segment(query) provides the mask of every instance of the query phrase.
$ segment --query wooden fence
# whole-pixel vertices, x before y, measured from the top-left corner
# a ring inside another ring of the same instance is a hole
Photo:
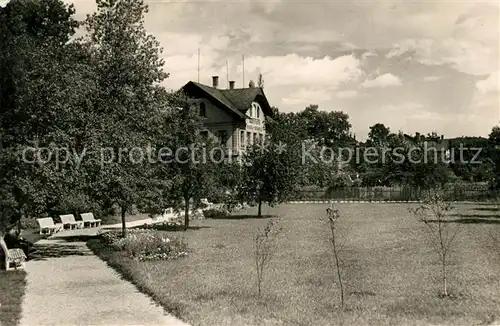
[[[349,187],[333,189],[302,189],[296,192],[295,200],[338,200],[361,201],[415,201],[424,199],[430,192],[429,191],[407,186],[401,186],[399,187]],[[500,197],[500,192],[490,189],[484,184],[458,184],[456,185],[447,185],[443,190],[443,195],[446,200],[459,201],[480,201]]]

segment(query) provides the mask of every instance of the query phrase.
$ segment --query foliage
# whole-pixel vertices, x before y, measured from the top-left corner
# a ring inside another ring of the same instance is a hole
[[[147,224],[140,227],[142,229],[150,230],[167,231],[177,231],[182,225],[183,224],[177,221],[165,221],[163,222],[151,224]]]
[[[168,237],[166,233],[160,231],[144,230],[130,230],[126,237],[123,237],[118,231],[110,231],[102,233],[100,236],[103,241],[108,244],[116,250],[123,252],[130,257],[141,261],[148,260],[164,260],[181,258],[187,256],[188,252],[187,244],[181,239]]]
[[[370,127],[370,131],[369,131],[367,144],[370,146],[374,146],[379,147],[386,146],[389,137],[391,133],[390,134],[390,129],[383,124],[379,123],[376,124]]]
[[[287,150],[283,152],[276,150],[274,141],[269,141],[263,145],[249,147],[243,157],[243,176],[241,185],[239,188],[239,196],[249,202],[254,201],[258,202],[258,216],[261,217],[262,209],[261,211],[262,203],[265,202],[272,206],[278,203],[288,200],[294,192],[301,170],[300,157],[294,149],[287,143]],[[265,150],[265,146],[270,150]]]
[[[437,192],[427,198],[422,205],[414,209],[410,208],[410,212],[427,227],[432,239],[431,239],[436,250],[439,255],[441,266],[441,275],[443,292],[442,296],[449,296],[447,280],[447,269],[449,262],[449,256],[456,237],[460,229],[460,225],[458,222],[454,227],[453,222],[450,218],[453,208],[450,202],[445,201],[441,193]]]
[[[0,85],[0,149],[0,191],[1,195],[0,206],[1,213],[0,234],[23,216],[34,216],[45,212],[53,207],[69,188],[70,181],[78,178],[74,159],[69,159],[67,164],[69,168],[65,171],[45,156],[25,155],[30,162],[23,160],[24,150],[29,147],[58,147],[64,145],[74,149],[79,119],[93,90],[90,81],[91,73],[84,65],[85,59],[79,46],[69,41],[78,24],[73,18],[74,8],[58,0],[30,0],[28,1],[13,1],[0,11]]]
[[[264,279],[264,272],[268,267],[271,260],[278,249],[277,239],[282,231],[282,227],[280,219],[278,218],[271,218],[263,229],[259,229],[255,237],[255,265],[257,277],[257,281],[258,295],[261,296],[262,288],[262,283]]]
[[[163,63],[159,44],[153,36],[147,34],[144,25],[144,16],[148,9],[142,0],[129,0],[111,1],[97,0],[97,11],[88,17],[85,23],[87,33],[86,42],[91,45],[94,67],[97,78],[97,90],[93,103],[99,113],[95,123],[97,141],[93,143],[97,152],[108,154],[106,163],[96,164],[92,167],[89,191],[93,191],[93,198],[103,201],[110,201],[118,204],[121,208],[122,222],[122,232],[126,233],[125,213],[140,201],[144,194],[152,191],[152,185],[146,178],[145,160],[132,155],[132,149],[137,148],[144,150],[154,136],[150,125],[158,116],[159,103],[162,99],[157,84],[169,76],[162,71]],[[121,158],[125,150],[126,156]]]
[[[216,207],[214,208],[210,208],[203,211],[204,215],[206,218],[223,217],[228,216],[231,214],[229,210],[227,208],[223,207]]]
[[[170,153],[163,153],[162,161],[151,168],[152,180],[156,180],[160,186],[159,191],[153,198],[153,202],[161,203],[160,209],[164,207],[184,208],[184,218],[185,229],[189,228],[189,219],[190,203],[193,199],[196,207],[201,198],[208,197],[220,188],[216,182],[217,170],[222,168],[226,164],[224,160],[225,153],[220,152],[221,147],[216,145],[215,139],[205,139],[201,134],[203,125],[196,106],[192,103],[184,93],[180,92],[166,94],[168,109],[163,112],[159,120],[155,125],[157,129],[155,140],[155,147],[159,149],[163,148],[170,149]]]

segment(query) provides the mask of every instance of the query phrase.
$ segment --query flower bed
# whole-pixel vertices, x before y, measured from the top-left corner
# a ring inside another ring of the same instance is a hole
[[[164,232],[152,230],[129,230],[126,237],[121,237],[121,231],[111,231],[99,233],[102,241],[108,244],[115,250],[124,252],[130,257],[141,261],[148,260],[159,260],[176,259],[187,256],[188,252],[187,244],[181,239],[170,237]]]

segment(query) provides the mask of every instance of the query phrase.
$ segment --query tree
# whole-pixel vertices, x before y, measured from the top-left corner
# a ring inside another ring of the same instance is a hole
[[[286,144],[287,148],[285,151],[280,150],[280,144],[273,141],[268,142],[258,146],[251,146],[243,156],[243,170],[242,185],[240,188],[240,196],[249,200],[255,200],[258,204],[258,217],[262,217],[262,203],[265,202],[272,206],[285,201],[292,195],[300,175],[300,157],[297,152],[291,144]]]
[[[257,283],[258,295],[260,298],[262,291],[262,285],[264,278],[264,273],[267,269],[271,260],[278,249],[278,245],[277,240],[282,231],[282,226],[279,217],[271,218],[263,229],[259,229],[255,237],[255,263],[257,278]]]
[[[493,154],[491,155],[491,159],[495,165],[493,174],[494,178],[490,182],[492,188],[496,189],[500,188],[500,131],[500,126],[494,126],[488,138]]]
[[[0,149],[0,184],[2,221],[0,229],[0,236],[23,216],[30,217],[50,211],[72,186],[79,172],[75,169],[75,161],[73,157],[67,157],[64,168],[51,154],[63,147],[72,147],[75,141],[78,119],[92,91],[91,75],[77,45],[69,42],[78,24],[72,17],[75,9],[57,0],[41,0],[37,1],[13,1],[0,10],[0,83]],[[48,148],[44,155],[38,155],[34,150],[26,151],[35,146]],[[50,187],[57,184],[56,189]]]
[[[344,308],[345,301],[344,298],[344,287],[342,275],[343,274],[342,269],[340,257],[340,251],[338,229],[338,222],[340,215],[338,210],[333,207],[329,207],[326,211],[326,220],[331,233],[330,239],[332,246],[332,250],[334,258],[337,277],[339,283],[340,293],[341,307]]]
[[[122,226],[123,234],[126,235],[126,213],[140,201],[139,189],[148,189],[145,173],[144,160],[138,163],[132,152],[139,153],[145,149],[153,138],[150,127],[158,116],[158,83],[169,76],[162,71],[163,63],[159,44],[153,36],[147,34],[144,25],[144,16],[148,9],[142,0],[97,0],[97,12],[89,16],[85,23],[88,35],[86,40],[92,46],[98,89],[95,96],[94,106],[100,114],[95,123],[98,130],[95,143],[96,151],[107,154],[101,156],[105,159],[95,164],[91,178],[93,198],[114,202],[121,207]],[[124,153],[129,156],[123,157]]]
[[[201,197],[211,193],[216,186],[214,178],[217,170],[224,164],[225,151],[223,154],[221,146],[217,146],[213,139],[205,138],[201,133],[203,126],[196,106],[191,103],[185,94],[177,92],[169,95],[168,105],[170,110],[163,117],[159,125],[165,136],[161,137],[156,147],[170,149],[165,154],[169,157],[164,157],[164,162],[158,166],[159,173],[156,177],[163,178],[171,177],[171,185],[163,193],[165,202],[177,207],[184,206],[184,227],[186,231],[189,226],[190,201],[193,199],[197,202]]]
[[[336,149],[340,147],[344,147],[352,143],[353,140],[350,133],[351,124],[349,122],[349,116],[345,113],[341,111],[320,111],[318,105],[310,105],[297,115],[306,121],[308,136],[313,139],[319,142],[319,144]]]
[[[442,287],[443,291],[442,295],[446,297],[449,296],[448,289],[448,272],[449,256],[456,237],[460,229],[460,225],[459,223],[454,226],[450,218],[453,208],[450,202],[445,201],[440,193],[435,193],[427,198],[422,205],[414,209],[409,210],[427,227],[433,243],[436,250],[439,255],[441,266],[441,273]]]
[[[371,146],[374,146],[383,147],[387,145],[387,140],[390,134],[390,129],[384,125],[380,123],[378,123],[370,127],[370,130],[368,135],[368,139],[367,143]]]

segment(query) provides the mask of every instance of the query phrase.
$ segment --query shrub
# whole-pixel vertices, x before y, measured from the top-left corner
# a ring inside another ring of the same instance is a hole
[[[21,225],[21,229],[25,230],[30,229],[38,229],[39,227],[37,222],[36,219],[32,218],[22,218],[20,221]]]
[[[180,221],[166,221],[164,222],[152,224],[142,226],[141,229],[151,230],[166,231],[174,231],[179,230],[183,227],[183,223],[180,223]]]
[[[215,207],[203,211],[205,218],[209,218],[229,216],[230,215],[230,211],[226,208],[222,207]]]
[[[142,230],[130,230],[125,238],[121,236],[121,231],[115,231],[103,232],[99,235],[103,241],[111,246],[115,250],[124,252],[128,256],[135,259],[143,261],[146,260],[163,260],[180,258],[186,256],[188,252],[187,244],[181,239],[169,237],[164,232],[151,230]]]

